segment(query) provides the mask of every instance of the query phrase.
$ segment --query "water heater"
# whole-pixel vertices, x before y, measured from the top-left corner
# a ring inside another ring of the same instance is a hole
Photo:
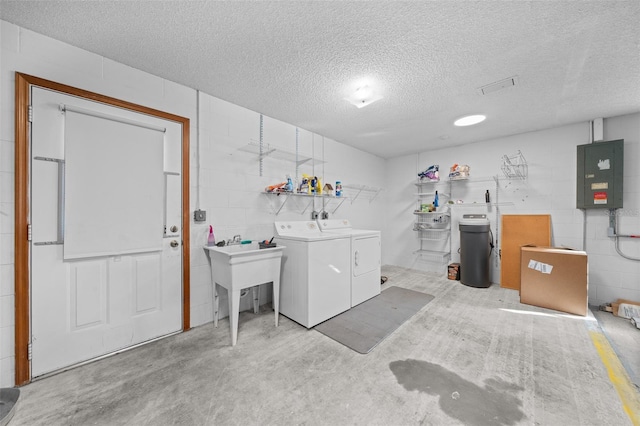
[[[580,209],[591,209],[596,208],[611,209],[623,207],[623,167],[624,139],[617,140],[596,142],[589,144],[577,146],[577,190],[576,207]]]

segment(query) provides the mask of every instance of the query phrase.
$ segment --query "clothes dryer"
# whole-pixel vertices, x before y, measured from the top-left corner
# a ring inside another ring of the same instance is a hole
[[[376,230],[354,229],[348,219],[324,219],[317,222],[323,234],[348,235],[350,239],[350,262],[351,300],[352,307],[380,294],[381,260],[381,232]]]
[[[280,287],[280,313],[305,327],[310,328],[340,313],[351,308],[350,253],[350,235],[321,232],[316,221],[290,221],[288,222],[275,222],[274,242],[286,246],[283,251]]]

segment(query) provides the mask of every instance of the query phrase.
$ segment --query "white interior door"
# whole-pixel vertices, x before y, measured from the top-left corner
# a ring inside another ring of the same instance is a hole
[[[32,348],[31,373],[35,377],[181,330],[182,326],[181,163],[181,129],[180,124],[40,88],[32,88],[33,119],[31,127],[31,332]]]

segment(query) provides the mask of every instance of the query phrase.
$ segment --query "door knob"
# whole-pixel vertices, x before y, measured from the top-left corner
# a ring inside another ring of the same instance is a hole
[[[178,231],[178,227],[176,225],[172,225],[174,226],[171,226],[170,231],[174,233]]]
[[[174,240],[173,239],[170,243],[170,246],[174,248],[179,246],[179,245],[178,241]]]

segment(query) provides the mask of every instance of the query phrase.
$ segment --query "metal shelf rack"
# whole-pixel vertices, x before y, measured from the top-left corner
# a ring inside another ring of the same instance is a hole
[[[441,265],[446,265],[450,257],[450,252],[446,251],[435,251],[429,250],[419,249],[413,252],[420,256],[423,260]]]
[[[369,186],[365,185],[351,184],[344,184],[343,182],[342,186],[343,190],[347,190],[349,193],[346,195],[350,198],[352,203],[358,199],[361,198],[367,199],[370,203],[379,195],[383,188]]]
[[[451,244],[450,233],[450,213],[445,200],[450,198],[450,193],[444,193],[438,190],[438,196],[443,198],[441,207],[437,207],[435,212],[428,212],[422,211],[422,204],[430,204],[433,200],[437,188],[442,187],[440,184],[449,184],[445,181],[424,179],[416,181],[417,192],[415,195],[417,203],[417,207],[413,213],[415,217],[413,228],[419,241],[419,249],[413,252],[421,257],[420,259],[433,264],[440,265],[444,265],[450,257]]]
[[[270,201],[273,213],[277,216],[290,199],[294,199],[302,201],[301,214],[304,214],[313,204],[314,200],[319,199],[323,200],[323,208],[328,210],[332,203],[336,205],[331,212],[333,215],[338,209],[349,197],[338,197],[326,194],[309,194],[290,192],[262,192]],[[274,201],[281,197],[282,197],[282,202],[278,204]]]
[[[505,155],[502,157],[503,163],[501,167],[504,175],[509,179],[526,179],[528,174],[528,166],[526,160],[519,149],[516,154],[512,155]]]
[[[265,158],[270,158],[294,163],[298,166],[306,163],[312,161],[316,164],[321,164],[325,162],[309,156],[301,155],[278,148],[271,147],[269,144],[263,144],[262,150],[260,147],[260,143],[256,141],[251,140],[248,144],[238,149],[240,151],[247,152],[258,156],[260,161]]]

